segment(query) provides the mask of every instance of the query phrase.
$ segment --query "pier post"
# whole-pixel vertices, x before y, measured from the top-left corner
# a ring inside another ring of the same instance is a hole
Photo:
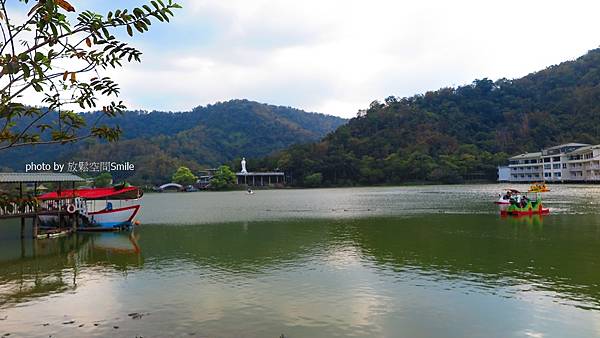
[[[62,195],[62,182],[58,182],[58,188],[57,192],[58,196],[57,198],[58,209],[59,225],[59,229],[62,229],[63,227],[63,217],[62,212],[64,207],[65,207],[65,201],[60,199]]]
[[[72,231],[75,232],[76,230],[76,220],[77,208],[75,209],[76,211],[71,216],[71,221]],[[74,205],[75,205],[75,182],[72,182],[72,188],[71,192],[72,192],[71,204]]]
[[[34,215],[32,223],[32,230],[33,238],[36,240],[39,232],[39,219],[36,212],[36,215]]]
[[[20,218],[21,232],[21,238],[25,238],[25,218],[23,217]]]
[[[22,239],[25,238],[25,218],[23,217],[20,218],[21,232],[21,237]],[[22,201],[23,195],[23,185],[21,182],[19,185],[19,205]],[[18,210],[19,213],[23,214],[25,209],[20,206],[19,207]]]
[[[32,241],[32,257],[35,258],[37,257],[38,247],[38,241]]]
[[[32,220],[32,235],[33,239],[37,239],[37,238],[39,231],[39,219],[38,215],[39,211],[39,204],[38,206],[36,202],[36,206],[34,208],[34,214]],[[34,185],[34,198],[37,198],[37,182],[35,182]]]

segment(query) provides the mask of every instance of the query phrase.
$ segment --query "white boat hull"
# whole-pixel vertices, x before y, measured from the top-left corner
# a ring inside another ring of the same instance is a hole
[[[92,227],[107,228],[114,228],[126,226],[130,226],[139,210],[140,206],[138,205],[130,206],[116,209],[106,210],[102,210],[97,212],[93,212],[88,214],[88,220]]]
[[[80,216],[86,220],[82,226],[83,228],[90,229],[112,229],[131,225],[140,208],[139,204],[131,206],[109,210],[103,210],[86,214],[80,214]],[[59,225],[59,217],[55,215],[40,215],[39,217],[41,226],[56,227]]]

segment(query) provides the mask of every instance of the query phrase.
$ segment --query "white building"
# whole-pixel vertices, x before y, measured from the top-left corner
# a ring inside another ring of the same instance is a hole
[[[528,153],[522,154],[509,158],[510,177],[508,182],[526,182],[539,181],[543,177],[541,157],[543,153],[539,152],[534,153]]]
[[[600,182],[600,145],[592,145],[576,143],[569,143],[544,149],[540,152],[520,154],[509,158],[510,177],[508,182],[532,182],[537,181],[560,182],[579,182],[596,181]]]
[[[497,171],[497,178],[498,182],[509,182],[510,180],[510,168],[507,166],[498,166]]]

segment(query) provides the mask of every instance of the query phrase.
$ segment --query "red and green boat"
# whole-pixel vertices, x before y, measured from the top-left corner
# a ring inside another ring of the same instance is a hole
[[[501,215],[512,215],[516,216],[529,215],[545,215],[550,213],[549,208],[544,208],[541,196],[542,195],[536,192],[536,196],[535,200],[531,199],[526,195],[520,195],[512,196],[509,202],[510,204],[506,207],[501,210]]]

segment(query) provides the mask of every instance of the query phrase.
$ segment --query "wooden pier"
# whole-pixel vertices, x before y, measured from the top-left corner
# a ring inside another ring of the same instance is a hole
[[[86,182],[83,178],[72,174],[62,173],[0,173],[0,183],[6,185],[18,185],[19,197],[12,200],[5,200],[0,206],[0,219],[21,219],[21,238],[25,238],[25,229],[26,219],[32,218],[32,237],[36,238],[40,237],[40,228],[39,224],[40,216],[52,216],[58,218],[58,227],[59,231],[75,231],[78,225],[80,219],[77,210],[81,209],[76,207],[74,212],[68,212],[68,205],[79,206],[83,203],[81,199],[75,196],[70,198],[44,201],[40,201],[36,198],[38,193],[38,185],[42,183],[58,183],[58,191],[62,190],[63,185],[70,185],[74,190],[76,182]],[[30,196],[24,196],[23,184],[33,184],[33,194]]]

